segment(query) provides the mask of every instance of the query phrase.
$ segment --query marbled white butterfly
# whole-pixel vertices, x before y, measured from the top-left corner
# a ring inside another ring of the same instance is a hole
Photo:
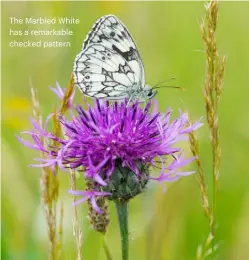
[[[75,85],[87,96],[100,99],[101,98],[105,98],[111,100],[121,100],[127,97],[129,101],[145,101],[153,97],[157,92],[149,86],[145,84],[145,76],[144,67],[139,53],[132,37],[123,23],[118,18],[113,15],[107,15],[102,17],[96,22],[83,43],[82,51],[76,56],[73,69]]]

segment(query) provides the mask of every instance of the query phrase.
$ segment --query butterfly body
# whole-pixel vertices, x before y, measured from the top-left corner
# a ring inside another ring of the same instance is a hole
[[[112,100],[120,100],[127,98],[131,101],[145,101],[153,97],[157,92],[145,84],[145,76],[143,64],[139,53],[132,37],[126,28],[118,18],[112,15],[108,15],[100,18],[94,25],[83,44],[82,50],[76,57],[73,70],[74,74],[75,85],[87,96],[95,98],[104,98]]]

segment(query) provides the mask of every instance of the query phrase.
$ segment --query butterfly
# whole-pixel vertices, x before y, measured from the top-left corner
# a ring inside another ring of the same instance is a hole
[[[102,17],[96,22],[83,43],[82,51],[75,57],[73,72],[75,85],[87,96],[99,99],[105,98],[109,100],[121,100],[126,98],[130,101],[137,101],[142,102],[152,98],[156,94],[156,90],[145,84],[145,75],[143,63],[134,41],[124,24],[114,15],[107,15]]]

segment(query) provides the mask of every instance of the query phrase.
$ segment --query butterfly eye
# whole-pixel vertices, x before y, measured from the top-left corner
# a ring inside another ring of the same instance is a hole
[[[86,76],[85,79],[90,79],[90,76]]]
[[[152,97],[154,95],[152,89],[149,90],[147,95],[149,96],[147,97]]]

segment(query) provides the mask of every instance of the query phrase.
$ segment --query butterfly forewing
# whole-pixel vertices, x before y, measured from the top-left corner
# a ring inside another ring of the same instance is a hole
[[[74,67],[75,84],[80,88],[83,93],[89,96],[97,98],[122,99],[128,96],[129,90],[133,88],[143,88],[145,83],[144,74],[144,68],[139,53],[133,40],[130,34],[123,24],[114,15],[109,15],[101,18],[97,21],[89,34],[83,44],[83,49],[80,54],[76,56]]]

